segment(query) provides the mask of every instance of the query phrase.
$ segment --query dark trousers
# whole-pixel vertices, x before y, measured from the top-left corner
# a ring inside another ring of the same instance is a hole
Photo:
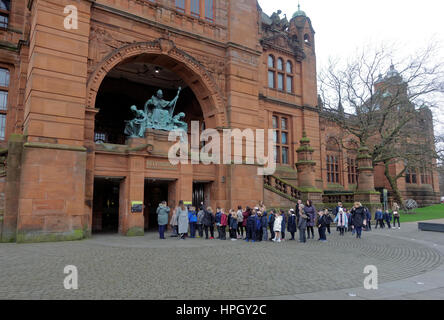
[[[318,229],[320,240],[324,240],[328,239],[326,237],[326,227],[321,227]]]
[[[256,239],[256,232],[255,228],[252,228],[247,226],[247,233],[246,240],[250,240],[255,241]]]
[[[245,227],[241,225],[238,225],[237,234],[241,236],[242,237],[243,237],[245,229]]]
[[[398,223],[398,227],[400,227],[400,217],[398,217],[394,216],[393,221],[393,227],[395,227],[396,221]]]
[[[220,226],[219,232],[220,234],[220,240],[226,240],[226,226]]]
[[[345,227],[338,227],[339,231],[341,236],[344,236],[345,231]]]
[[[281,239],[284,240],[285,238],[285,233],[284,228],[282,228],[281,235]]]
[[[262,241],[262,235],[263,231],[261,227],[260,229],[257,229],[256,234],[256,238],[255,240],[259,242]]]
[[[357,238],[361,238],[362,234],[362,227],[355,227],[356,232],[357,236]]]
[[[290,232],[291,236],[292,236],[290,240],[295,240],[295,232]]]
[[[214,237],[214,226],[204,226],[205,234],[207,240],[208,238],[208,231],[210,231],[210,234],[213,239]]]
[[[386,223],[389,229],[391,229],[391,225],[389,220],[386,220]]]
[[[160,239],[165,239],[165,238],[164,234],[166,229],[166,225],[159,225],[158,231],[159,229],[159,235]]]
[[[327,229],[327,231],[330,235],[331,233],[330,224],[329,223],[326,227]]]
[[[203,235],[203,226],[202,224],[198,224],[196,225],[199,237],[201,237],[202,239]]]
[[[194,222],[190,222],[190,238],[195,238],[196,230],[196,223]]]
[[[237,230],[239,229],[231,229],[230,227],[229,231],[231,240],[232,239],[236,239],[237,237]]]
[[[270,240],[274,239],[275,237],[275,233],[273,229],[273,226],[271,225],[269,225],[271,237]]]
[[[375,225],[375,229],[379,228],[378,227],[378,224],[382,230],[383,227],[384,229],[384,224],[382,219],[377,219]]]
[[[313,240],[314,238],[314,227],[310,226],[307,226],[307,238],[310,239],[310,232],[312,235]]]
[[[306,229],[304,228],[299,228],[299,241],[305,243],[306,241]]]

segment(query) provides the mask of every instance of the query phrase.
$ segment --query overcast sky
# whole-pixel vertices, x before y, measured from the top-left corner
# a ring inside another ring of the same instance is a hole
[[[400,56],[404,56],[412,52],[425,47],[432,41],[437,41],[442,44],[436,60],[444,61],[444,0],[438,0],[300,0],[301,8],[311,20],[316,33],[315,38],[318,69],[325,65],[330,57],[340,57],[355,56],[356,50],[371,44],[379,45],[383,43],[390,44],[396,43],[396,48],[402,48],[399,52]],[[297,8],[298,0],[257,0],[264,11],[269,15],[279,9],[290,19]],[[435,117],[440,118],[441,122],[437,131],[444,133],[444,104],[435,112]]]

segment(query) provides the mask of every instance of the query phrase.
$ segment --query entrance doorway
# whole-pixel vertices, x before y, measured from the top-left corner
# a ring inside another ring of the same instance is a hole
[[[211,183],[205,182],[194,182],[193,185],[193,198],[192,203],[193,201],[193,206],[197,208],[200,208],[201,204],[203,203],[205,207],[209,205],[210,201],[209,194],[210,196],[210,189]]]
[[[92,231],[94,233],[118,233],[119,225],[119,196],[121,179],[111,178],[95,178],[94,185]]]
[[[157,215],[157,209],[159,204],[163,201],[168,201],[169,186],[170,182],[168,181],[146,180],[145,183],[145,197],[144,201],[145,205],[144,213],[145,223],[145,231],[155,230],[158,228]]]

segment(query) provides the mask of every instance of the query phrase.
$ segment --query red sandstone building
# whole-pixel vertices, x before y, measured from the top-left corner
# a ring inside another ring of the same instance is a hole
[[[2,241],[40,241],[81,239],[95,232],[110,231],[126,235],[139,235],[156,225],[155,209],[160,200],[167,200],[172,207],[181,199],[225,208],[257,204],[261,199],[269,206],[290,208],[298,197],[310,198],[317,202],[342,200],[347,201],[360,200],[371,205],[381,200],[374,187],[387,187],[380,175],[375,180],[364,155],[359,165],[355,155],[341,151],[332,140],[337,129],[323,120],[317,97],[315,35],[310,19],[301,11],[297,11],[290,21],[282,20],[276,14],[270,17],[263,13],[255,0],[234,1],[206,0],[0,0],[0,127],[1,153],[6,162],[0,182],[1,190],[0,232]],[[144,139],[127,139],[124,134],[125,120],[131,119],[130,106],[135,104],[141,110],[145,102],[161,87],[167,99],[173,98],[179,85],[184,88],[176,111],[185,113],[187,123],[198,119],[204,128],[275,129],[277,170],[275,176],[257,176],[257,165],[170,165],[167,156],[170,145],[165,132],[148,130]],[[437,174],[431,171],[426,178],[411,179],[399,187],[406,195],[421,191],[434,202],[439,191]],[[64,22],[69,13],[64,11],[69,4],[78,8],[78,29],[66,29]],[[132,212],[134,202],[144,202],[144,212]],[[363,169],[359,175],[361,189],[355,190],[360,164]]]

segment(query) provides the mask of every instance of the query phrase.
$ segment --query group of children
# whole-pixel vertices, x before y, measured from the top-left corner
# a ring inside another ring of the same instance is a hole
[[[318,241],[327,242],[326,233],[331,234],[331,224],[335,223],[342,237],[347,232],[357,233],[359,239],[362,230],[371,231],[371,224],[372,216],[369,210],[359,204],[351,210],[344,208],[340,202],[332,213],[327,209],[317,211],[310,200],[304,206],[300,200],[295,209],[290,209],[287,213],[282,210],[271,210],[267,211],[262,202],[255,208],[248,207],[244,210],[240,205],[236,211],[232,209],[227,212],[223,209],[218,207],[214,213],[211,207],[205,208],[201,206],[197,211],[195,207],[188,207],[189,233],[189,238],[204,238],[205,231],[205,239],[215,239],[214,230],[218,232],[217,239],[227,240],[227,231],[232,242],[240,239],[250,242],[270,241],[279,242],[285,240],[286,230],[291,236],[290,240],[295,240],[295,234],[299,229],[299,241],[305,243],[310,237],[315,238],[314,227],[318,227],[319,237]],[[375,213],[376,227],[384,228],[386,223],[389,229],[393,217],[393,224],[397,221],[400,229],[399,214],[397,210],[393,211],[393,216],[388,210],[383,213],[380,208]],[[177,219],[174,213],[170,223],[173,228],[173,236],[177,236]]]

